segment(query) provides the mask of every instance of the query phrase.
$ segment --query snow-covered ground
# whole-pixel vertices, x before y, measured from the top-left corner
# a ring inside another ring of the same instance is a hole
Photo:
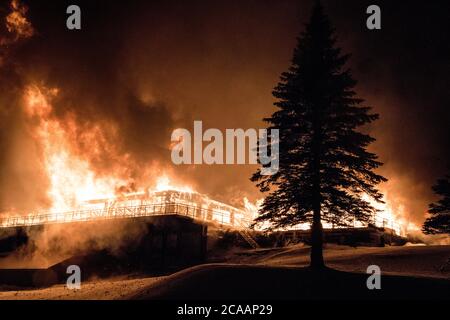
[[[283,287],[283,283],[278,283],[277,276],[287,281],[291,272],[293,277],[305,275],[302,266],[307,266],[309,262],[309,247],[300,245],[285,248],[233,251],[223,256],[220,263],[198,266],[184,270],[170,276],[132,279],[126,277],[91,281],[83,283],[81,290],[70,290],[62,285],[56,285],[49,288],[30,290],[16,290],[12,288],[0,287],[0,299],[108,299],[155,298],[161,291],[161,297],[171,296],[171,292],[177,292],[178,288],[195,288],[198,282],[209,281],[213,287],[215,280],[219,287],[225,279],[218,279],[223,275],[232,277],[224,283],[239,287],[245,288],[246,284],[245,278],[249,275],[259,274],[262,282],[266,281],[268,286]],[[420,281],[431,281],[432,285],[444,283],[444,289],[450,282],[450,246],[414,246],[371,248],[365,247],[355,248],[333,245],[328,245],[325,249],[325,258],[329,267],[347,273],[336,273],[337,277],[351,275],[347,272],[365,273],[368,266],[374,264],[379,266],[385,275],[394,275],[411,276]],[[414,286],[414,282],[409,281],[408,286]],[[396,283],[397,278],[393,278],[392,284]],[[217,292],[222,289],[217,287]],[[256,284],[259,278],[255,278]]]

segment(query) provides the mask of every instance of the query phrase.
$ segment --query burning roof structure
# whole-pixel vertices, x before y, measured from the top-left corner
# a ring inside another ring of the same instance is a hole
[[[213,200],[206,196],[195,192],[172,190],[166,190],[162,191],[150,191],[125,194],[112,198],[87,200],[80,204],[72,210],[61,212],[41,212],[5,217],[0,220],[0,227],[15,227],[57,223],[61,223],[107,219],[141,217],[161,215],[179,215],[186,216],[203,221],[214,223],[238,229],[248,228],[253,218],[252,212],[236,208],[226,204]]]

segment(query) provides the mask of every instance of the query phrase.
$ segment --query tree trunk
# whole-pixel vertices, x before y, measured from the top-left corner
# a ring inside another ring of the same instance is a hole
[[[321,184],[320,175],[320,153],[319,146],[320,136],[319,131],[316,127],[315,132],[315,138],[313,143],[314,161],[314,175],[313,198],[313,222],[311,226],[311,259],[310,264],[311,268],[318,269],[324,268],[323,249],[323,231],[321,221],[321,201],[322,201],[320,188]]]
[[[310,264],[311,268],[316,269],[321,269],[325,267],[323,256],[323,232],[320,215],[320,210],[314,209],[313,222],[311,228],[311,247]]]
[[[317,104],[313,110],[313,138],[312,142],[313,162],[313,172],[314,176],[313,181],[313,222],[311,226],[311,249],[310,266],[314,269],[321,269],[325,267],[323,256],[323,233],[321,221],[321,204],[322,200],[321,193],[321,159],[321,145],[323,138],[321,132],[321,122],[318,105]]]

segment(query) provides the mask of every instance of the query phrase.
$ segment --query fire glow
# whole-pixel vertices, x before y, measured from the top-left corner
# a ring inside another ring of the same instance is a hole
[[[153,188],[136,190],[124,192],[117,192],[119,186],[127,185],[127,181],[113,176],[97,177],[88,161],[71,152],[67,129],[75,127],[75,122],[69,117],[64,127],[53,115],[52,101],[59,93],[58,89],[34,85],[30,85],[24,90],[23,105],[23,110],[27,120],[33,123],[33,137],[43,151],[42,165],[49,180],[48,195],[51,205],[43,211],[38,211],[25,215],[3,214],[2,227],[48,223],[80,221],[127,216],[143,216],[167,213],[183,214],[236,227],[248,227],[252,219],[256,217],[262,199],[253,204],[247,198],[243,199],[244,210],[238,209],[210,199],[194,191],[192,187],[174,183],[167,174],[161,174],[157,179]],[[379,227],[387,227],[402,235],[406,227],[403,221],[397,219],[388,203],[382,205],[371,202],[380,212],[374,219],[374,224]],[[354,227],[361,227],[360,223],[356,223]]]
[[[114,187],[125,182],[112,177],[104,178],[96,178],[87,161],[73,155],[70,151],[70,147],[66,137],[66,132],[61,126],[59,122],[51,117],[52,108],[50,100],[58,94],[58,89],[48,89],[36,86],[29,86],[25,91],[24,103],[25,113],[31,121],[33,119],[37,122],[34,134],[34,138],[39,144],[43,151],[43,165],[49,179],[50,188],[48,194],[52,205],[49,211],[54,212],[67,211],[83,201],[95,198],[104,198],[114,196]]]

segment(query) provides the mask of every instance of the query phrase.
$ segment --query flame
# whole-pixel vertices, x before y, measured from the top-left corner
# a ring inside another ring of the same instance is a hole
[[[362,196],[363,200],[369,202],[374,208],[378,210],[373,219],[374,225],[381,228],[388,228],[394,231],[398,235],[404,236],[410,231],[420,231],[419,227],[413,223],[407,221],[402,217],[405,217],[405,206],[401,204],[394,210],[392,204],[391,206],[387,192],[383,192],[385,196],[384,203],[378,203],[366,194]],[[247,212],[251,213],[253,219],[259,215],[259,209],[261,208],[264,199],[260,199],[253,203],[246,198],[244,198],[244,206]],[[294,229],[307,230],[310,228],[310,223],[302,223],[293,227]],[[258,229],[262,230],[270,226],[270,223],[265,222],[257,226]],[[365,227],[366,225],[359,221],[354,221],[354,227]],[[331,223],[322,222],[324,228],[333,228]]]
[[[12,11],[6,18],[6,27],[8,31],[14,35],[16,39],[23,38],[29,38],[34,34],[34,30],[30,22],[26,19],[25,15],[28,10],[28,8],[22,4],[21,4],[19,0],[11,0],[10,6]]]
[[[26,87],[24,97],[25,102],[24,107],[25,114],[30,118],[35,117],[45,120],[47,120],[50,115],[52,108],[48,100],[58,95],[58,90],[55,88],[51,89],[43,88],[33,85]]]
[[[36,120],[36,126],[33,134],[36,141],[38,141],[43,152],[43,165],[50,182],[50,187],[48,194],[52,204],[50,211],[63,211],[73,208],[82,202],[89,199],[98,198],[113,197],[115,188],[119,184],[125,182],[119,179],[111,177],[98,179],[91,169],[88,162],[72,154],[69,142],[64,129],[56,119],[52,118],[52,109],[51,100],[58,95],[58,90],[54,88],[49,89],[41,86],[31,85],[26,88],[24,96],[24,111],[26,116],[31,120]]]
[[[411,231],[419,231],[420,229],[417,225],[405,219],[406,216],[405,207],[400,201],[392,201],[390,193],[386,191],[383,191],[384,197],[384,203],[378,203],[364,194],[363,199],[367,201],[375,208],[380,211],[374,216],[374,224],[378,227],[382,227],[389,228],[395,231],[396,234],[404,236]],[[394,206],[393,203],[400,203],[396,206]]]
[[[260,198],[253,203],[246,197],[243,198],[244,207],[247,212],[251,213],[252,217],[252,219],[255,219],[259,214],[259,210],[263,204],[264,198]]]
[[[157,179],[156,186],[150,190],[138,189],[124,180],[111,175],[98,177],[92,169],[88,160],[81,158],[72,150],[71,142],[77,131],[77,126],[74,120],[69,117],[64,119],[64,126],[53,114],[53,107],[52,102],[59,94],[58,89],[32,84],[25,88],[23,96],[23,111],[25,118],[28,122],[30,133],[42,152],[41,165],[49,180],[49,186],[47,194],[51,204],[50,208],[43,208],[45,213],[39,211],[21,216],[18,221],[10,220],[13,225],[22,224],[27,225],[36,223],[36,217],[40,221],[70,221],[87,219],[91,215],[92,204],[107,206],[113,203],[126,206],[132,197],[138,197],[147,196],[156,203],[161,202],[163,198],[152,196],[155,192],[170,191],[183,192],[187,198],[191,199],[196,192],[189,186],[171,181],[168,176],[164,173]],[[107,150],[98,145],[103,142],[99,127],[95,127],[83,133],[82,139],[90,140],[91,145],[90,152],[95,153]],[[222,210],[226,205],[216,205],[213,200],[203,196],[202,200],[207,208],[215,205],[217,210]],[[182,200],[181,202],[189,206],[196,206],[195,201]],[[101,215],[109,213],[101,211],[95,213]],[[8,226],[7,222],[1,225]],[[225,221],[222,216],[220,221]],[[100,142],[94,142],[100,138]],[[12,215],[6,214],[6,218]]]
[[[378,211],[373,218],[373,222],[375,226],[380,227],[385,227],[394,230],[396,234],[403,234],[404,226],[397,217],[392,208],[389,201],[388,202],[386,193],[384,193],[384,203],[380,203],[371,198],[365,194],[362,196],[363,200],[369,202],[374,208],[378,210]],[[400,207],[402,208],[402,212],[403,214],[404,207]]]
[[[175,192],[177,202],[195,209],[201,202],[205,210],[215,210],[211,219],[227,224],[237,223],[230,220],[231,212],[237,221],[250,221],[257,217],[259,209],[263,202],[262,198],[253,203],[243,197],[243,211],[208,198],[195,192],[191,186],[172,181],[166,173],[159,176],[154,187],[148,190],[124,187],[119,188],[122,192],[121,196],[117,195],[118,186],[127,185],[127,181],[113,176],[98,177],[92,169],[88,160],[78,157],[72,150],[70,137],[76,133],[78,127],[72,118],[66,118],[64,128],[58,119],[53,116],[52,100],[59,95],[58,89],[35,84],[27,86],[24,92],[24,100],[23,109],[25,117],[29,120],[33,136],[43,151],[42,165],[48,177],[50,186],[47,194],[51,202],[51,207],[46,210],[53,213],[48,219],[55,221],[71,221],[71,219],[85,219],[89,213],[85,212],[75,217],[65,213],[83,209],[87,202],[106,205],[108,203],[121,203],[125,205],[133,199],[145,196],[155,203],[163,201],[154,195],[159,192]],[[390,204],[388,196],[385,192],[385,204],[378,203],[366,195],[362,197],[380,211],[374,218],[374,224],[379,227],[390,228],[400,235],[404,235],[407,229],[414,230],[420,229],[416,226],[402,219],[405,215],[404,206],[400,205],[395,208]],[[91,152],[97,153],[104,149],[99,145],[103,142],[100,127],[95,127],[83,134],[84,138],[92,143]],[[309,224],[303,224],[295,227],[299,229],[309,229]],[[364,227],[362,223],[355,221],[355,227]],[[324,228],[332,228],[330,224],[324,224]],[[34,216],[30,213],[29,218]]]
[[[190,186],[177,184],[175,185],[170,181],[169,177],[165,174],[162,175],[162,176],[157,179],[156,186],[153,191],[163,191],[172,190],[186,192],[192,193],[194,192],[192,188]]]

